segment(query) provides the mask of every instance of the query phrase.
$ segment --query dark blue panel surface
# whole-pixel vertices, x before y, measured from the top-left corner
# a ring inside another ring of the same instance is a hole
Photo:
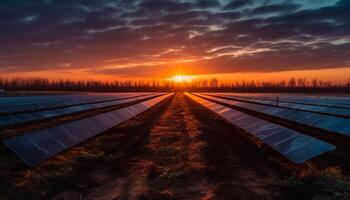
[[[215,112],[230,122],[248,132],[256,137],[272,148],[286,157],[293,162],[298,164],[331,150],[335,150],[335,146],[325,142],[285,127],[275,124],[269,122],[244,113],[237,111],[193,95],[185,93],[193,99],[209,109]],[[234,115],[229,115],[227,112],[238,113]]]
[[[55,127],[46,129],[39,131],[25,134],[25,135],[3,141],[5,144],[20,157],[21,157],[26,164],[30,166],[34,166],[43,161],[86,140],[111,128],[142,112],[158,103],[173,94],[166,94],[137,104],[105,113],[71,122]]]

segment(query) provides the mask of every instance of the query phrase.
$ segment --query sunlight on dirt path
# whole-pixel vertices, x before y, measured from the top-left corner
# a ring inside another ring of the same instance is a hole
[[[84,199],[90,199],[107,200],[111,199],[118,200],[130,200],[139,199],[148,200],[175,199],[240,199],[274,199],[276,196],[270,184],[275,179],[273,175],[269,176],[271,172],[267,172],[263,170],[258,172],[241,159],[240,152],[235,151],[232,146],[230,140],[226,141],[224,135],[236,134],[225,129],[215,122],[207,122],[200,120],[194,112],[203,112],[202,108],[185,98],[183,94],[177,94],[172,101],[164,113],[160,116],[158,121],[151,126],[145,151],[140,155],[136,157],[133,165],[128,171],[127,176],[118,178],[114,181],[107,183],[101,187],[90,190]]]

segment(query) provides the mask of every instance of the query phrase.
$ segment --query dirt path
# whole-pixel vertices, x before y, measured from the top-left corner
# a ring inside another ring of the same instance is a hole
[[[54,158],[32,169],[23,166],[17,158],[10,153],[4,153],[7,162],[0,165],[0,169],[7,169],[0,172],[0,195],[0,199],[23,199],[88,200],[92,199],[103,200],[164,200],[168,199],[189,200],[233,199],[240,200],[250,200],[279,199],[279,177],[266,162],[260,151],[256,149],[236,133],[235,129],[220,120],[210,112],[180,93],[167,102],[163,102],[146,112]]]
[[[121,177],[89,191],[84,198],[105,200],[110,199],[130,200],[137,199],[257,199],[275,199],[277,196],[275,188],[272,184],[277,181],[277,176],[265,166],[259,163],[260,159],[255,160],[255,163],[250,163],[241,158],[250,152],[241,153],[246,149],[244,142],[235,141],[231,131],[219,124],[201,108],[190,100],[185,98],[183,94],[177,94],[166,110],[150,128],[148,142],[143,153],[139,155],[125,177]],[[240,151],[235,150],[241,147]]]

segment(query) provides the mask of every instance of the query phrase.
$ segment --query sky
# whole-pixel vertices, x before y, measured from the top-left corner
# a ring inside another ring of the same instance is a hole
[[[104,80],[136,78],[167,78],[179,74],[205,77],[214,76],[227,80],[278,80],[293,77],[318,78],[343,83],[350,75],[350,0],[344,0],[68,0],[0,0],[0,77],[16,76],[79,79],[99,79]]]

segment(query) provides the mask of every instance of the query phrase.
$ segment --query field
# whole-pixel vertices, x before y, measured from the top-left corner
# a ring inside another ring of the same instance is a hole
[[[301,199],[350,199],[349,179],[350,171],[350,98],[345,96],[327,96],[272,94],[208,93],[100,93],[78,94],[46,94],[4,97],[0,97],[0,138],[2,142],[0,146],[0,199],[139,199],[149,200],[176,199],[278,199],[284,200]]]

